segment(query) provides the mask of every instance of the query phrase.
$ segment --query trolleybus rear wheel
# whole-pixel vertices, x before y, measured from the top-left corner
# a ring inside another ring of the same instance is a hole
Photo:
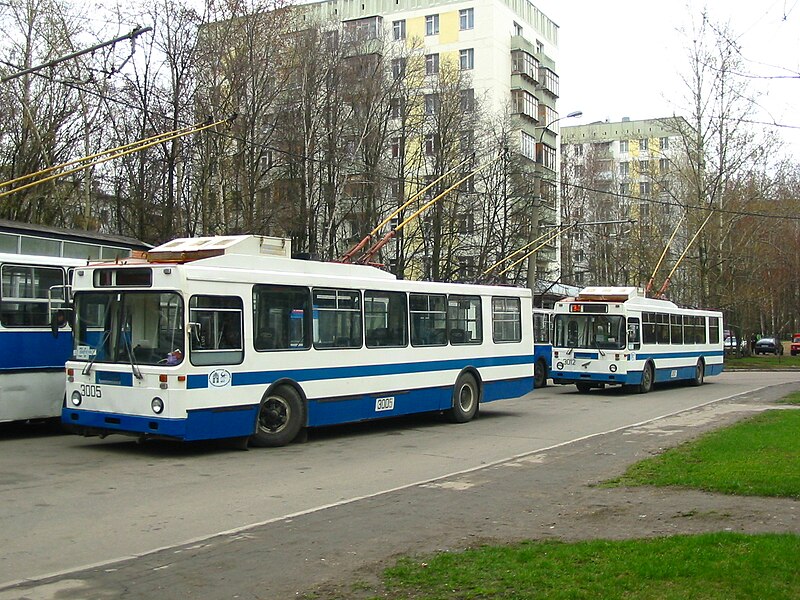
[[[288,444],[297,436],[303,424],[303,402],[295,389],[287,385],[282,385],[277,387],[262,398],[259,408],[255,433],[251,439],[251,444],[260,447],[276,447]]]
[[[543,388],[547,386],[547,368],[546,363],[542,360],[536,360],[534,367],[534,388]]]
[[[701,386],[704,382],[704,361],[701,359],[699,359],[696,366],[694,378],[691,381],[692,385],[697,386]]]
[[[476,414],[478,410],[479,400],[479,389],[478,384],[474,376],[468,373],[463,373],[457,380],[453,390],[452,408],[445,412],[450,422],[459,423],[464,423],[470,421]]]

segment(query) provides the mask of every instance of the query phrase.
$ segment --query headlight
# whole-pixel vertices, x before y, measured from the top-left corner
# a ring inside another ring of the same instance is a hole
[[[155,414],[161,414],[164,409],[164,403],[161,398],[155,397],[151,402],[151,408]]]
[[[82,397],[79,391],[75,390],[71,395],[71,401],[74,406],[80,406],[82,402]]]

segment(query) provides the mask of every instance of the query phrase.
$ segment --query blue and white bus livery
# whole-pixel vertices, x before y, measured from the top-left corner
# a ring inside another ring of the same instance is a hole
[[[394,276],[369,266],[303,261],[290,258],[289,241],[251,235],[176,240],[150,251],[142,261],[77,269],[74,276],[75,334],[74,356],[67,364],[67,403],[61,420],[79,433],[103,435],[115,433],[186,441],[237,437],[259,447],[289,444],[301,429],[422,412],[443,411],[456,423],[472,420],[480,403],[523,395],[533,389],[532,328],[530,291],[523,289],[397,280]]]
[[[552,379],[555,384],[574,384],[583,392],[610,384],[627,386],[642,393],[650,392],[653,383],[684,380],[700,386],[705,377],[720,374],[723,369],[722,313],[715,311],[681,308],[670,301],[648,298],[632,287],[592,287],[583,289],[575,298],[566,298],[555,304]]]

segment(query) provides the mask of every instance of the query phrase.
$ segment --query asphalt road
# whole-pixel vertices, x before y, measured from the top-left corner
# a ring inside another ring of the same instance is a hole
[[[478,419],[466,425],[450,425],[433,415],[314,431],[307,442],[278,449],[239,451],[220,444],[183,445],[155,442],[139,445],[124,436],[99,439],[56,434],[38,427],[2,427],[0,438],[0,598],[113,598],[124,597],[279,598],[334,578],[343,562],[352,570],[361,562],[376,562],[409,547],[408,533],[426,531],[425,513],[417,509],[461,486],[459,477],[485,477],[496,467],[522,463],[535,467],[531,457],[700,407],[726,402],[738,395],[785,383],[800,389],[796,374],[739,372],[708,379],[703,388],[664,386],[647,395],[625,395],[616,390],[579,394],[571,387],[549,387],[519,399],[485,405]],[[493,496],[489,485],[484,505],[497,508],[509,499]],[[454,501],[451,515],[458,520],[460,507]],[[462,514],[461,522],[476,518],[474,514]],[[373,548],[366,557],[361,548]]]

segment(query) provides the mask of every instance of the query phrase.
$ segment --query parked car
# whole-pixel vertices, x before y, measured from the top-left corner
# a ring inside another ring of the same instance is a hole
[[[759,339],[756,343],[754,351],[756,355],[761,354],[766,354],[783,355],[783,345],[777,337],[764,337]]]
[[[800,333],[794,333],[790,347],[791,356],[794,356],[800,353]]]

